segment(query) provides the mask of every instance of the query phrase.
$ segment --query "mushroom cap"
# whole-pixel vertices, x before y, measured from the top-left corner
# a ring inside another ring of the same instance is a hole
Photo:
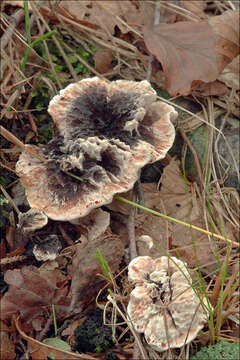
[[[62,250],[62,245],[59,239],[58,240],[58,236],[53,234],[48,236],[47,237],[44,242],[39,243],[34,245],[33,249],[33,253],[37,261],[52,261],[56,259],[59,255],[61,248]]]
[[[34,158],[27,152],[22,153],[16,166],[17,173],[26,189],[27,198],[31,206],[42,210],[51,218],[55,220],[72,220],[86,215],[94,208],[110,203],[116,193],[126,192],[131,189],[138,177],[141,169],[144,165],[164,158],[174,141],[175,133],[171,120],[177,117],[177,113],[174,108],[162,102],[156,100],[156,93],[147,81],[138,82],[121,80],[111,82],[95,77],[69,85],[51,100],[48,110],[59,130],[60,135],[52,140],[49,144],[37,148],[32,145],[26,145],[29,150],[36,151],[47,160],[43,161]],[[66,171],[79,176],[82,182],[66,174]]]
[[[19,216],[19,222],[18,226],[24,233],[33,232],[36,230],[40,229],[45,226],[48,222],[48,217],[41,210],[33,208],[32,208],[25,213],[20,213]]]
[[[191,278],[186,268],[186,264],[174,257],[170,259],[165,256],[154,260],[147,256],[141,256],[132,260],[129,265],[129,280],[134,281],[136,286],[131,293],[129,303],[127,309],[128,315],[136,331],[144,333],[147,343],[153,347],[158,351],[164,351],[170,348],[180,347],[192,341],[203,327],[207,319],[206,313],[201,305],[199,300],[191,286]],[[204,303],[207,307],[207,302],[203,300]]]

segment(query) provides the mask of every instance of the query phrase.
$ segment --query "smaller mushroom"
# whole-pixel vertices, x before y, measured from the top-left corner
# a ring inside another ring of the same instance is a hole
[[[45,241],[34,245],[33,252],[34,255],[37,261],[45,261],[49,260],[52,261],[56,259],[59,255],[60,250],[62,249],[62,245],[57,235],[49,235],[45,240]]]
[[[191,286],[191,277],[186,267],[185,263],[174,257],[170,258],[163,256],[154,260],[148,256],[139,256],[131,261],[128,267],[128,278],[137,285],[131,293],[127,311],[129,317],[136,331],[144,333],[147,343],[158,351],[164,351],[170,348],[176,348],[181,347],[194,339],[207,321],[207,311],[202,307],[199,299]],[[204,298],[203,302],[207,309],[207,303]]]
[[[41,210],[33,208],[32,208],[25,213],[20,213],[19,216],[19,222],[18,227],[25,233],[33,232],[36,230],[40,229],[45,226],[48,222],[48,217]]]

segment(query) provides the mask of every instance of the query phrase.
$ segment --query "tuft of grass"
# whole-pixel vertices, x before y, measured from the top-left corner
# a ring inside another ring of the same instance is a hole
[[[100,250],[97,247],[96,252],[97,255],[96,258],[99,263],[101,267],[101,269],[106,278],[111,282],[112,282],[112,275],[108,263],[104,258]]]
[[[31,39],[30,21],[28,5],[28,0],[24,0],[24,7],[25,21],[25,25],[27,37],[27,41],[28,47],[26,51],[25,55],[21,63],[20,68],[23,74],[25,71],[25,69],[28,58],[30,54],[31,49],[48,38],[57,33],[56,30],[53,30],[45,34],[39,38],[32,42]]]

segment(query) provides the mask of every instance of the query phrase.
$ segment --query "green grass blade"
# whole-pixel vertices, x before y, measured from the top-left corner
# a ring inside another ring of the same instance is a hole
[[[58,332],[57,328],[57,324],[56,319],[55,307],[53,303],[52,306],[52,313],[54,328],[54,332],[56,338],[57,335],[57,330]]]
[[[110,281],[112,282],[112,277],[111,273],[110,268],[107,262],[104,258],[100,250],[97,247],[96,252],[97,256],[96,258],[100,265],[103,273],[109,280]]]

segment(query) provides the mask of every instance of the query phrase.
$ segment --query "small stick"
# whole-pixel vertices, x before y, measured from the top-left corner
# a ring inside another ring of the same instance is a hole
[[[2,126],[0,126],[0,131],[1,135],[9,141],[14,144],[18,147],[23,151],[24,151],[28,153],[34,157],[39,159],[41,161],[45,161],[45,158],[42,157],[34,151],[26,147],[23,142],[22,142],[14,135]]]
[[[0,265],[4,265],[13,263],[14,262],[21,262],[26,260],[27,258],[28,260],[28,256],[24,255],[18,255],[11,257],[7,257],[0,259]]]
[[[0,166],[7,169],[9,171],[14,173],[15,175],[16,173],[17,172],[6,165],[4,164],[0,161]]]
[[[18,215],[18,217],[21,213],[17,206],[13,200],[1,184],[0,183],[0,188],[2,192],[11,205],[15,210]]]

